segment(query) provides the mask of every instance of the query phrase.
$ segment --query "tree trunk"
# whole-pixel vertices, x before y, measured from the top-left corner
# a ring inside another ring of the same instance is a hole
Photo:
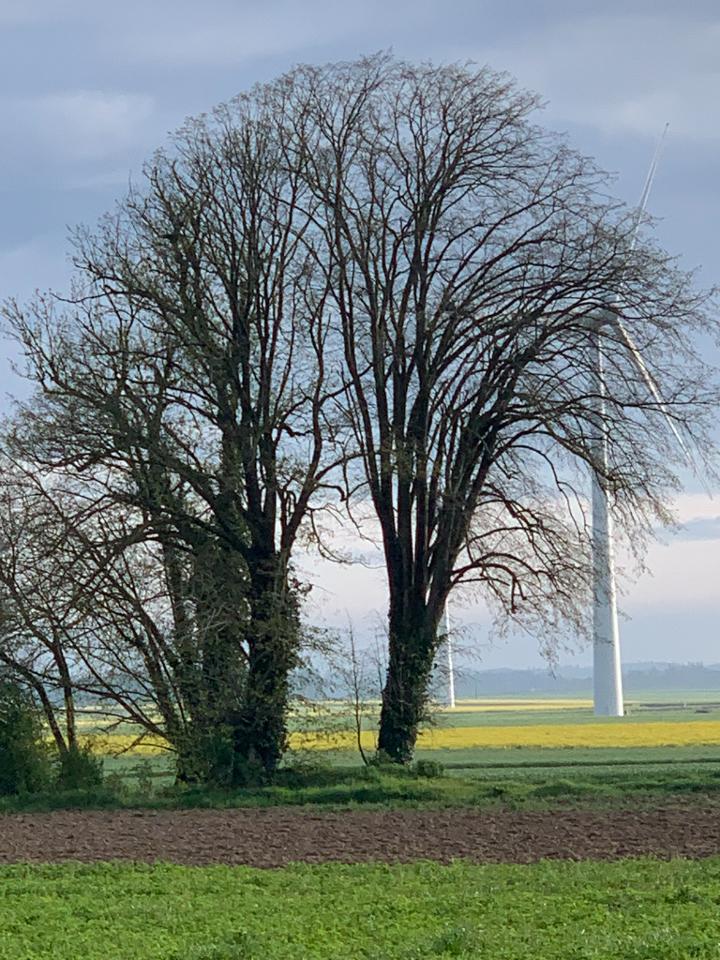
[[[426,603],[421,600],[403,604],[391,598],[389,617],[389,659],[385,686],[383,691],[378,746],[380,753],[396,763],[407,763],[412,760],[420,722],[424,717],[429,682],[433,665],[436,642],[437,624],[429,614]]]
[[[237,786],[256,779],[266,779],[272,777],[287,746],[287,716],[289,701],[289,675],[296,663],[299,638],[299,622],[297,604],[289,586],[286,566],[277,553],[268,551],[261,555],[259,550],[249,563],[251,584],[250,591],[251,619],[249,630],[249,657],[244,701],[234,727],[234,780]]]
[[[246,584],[243,564],[239,555],[224,543],[210,539],[195,548],[194,569],[187,588],[194,601],[195,624],[187,624],[188,643],[179,645],[180,655],[177,681],[185,712],[184,728],[178,750],[178,778],[186,782],[206,782],[226,786],[231,782],[233,765],[232,729],[233,719],[240,708],[247,671],[245,652],[247,636]]]
[[[194,722],[176,739],[176,783],[187,785],[207,785],[226,787],[230,784],[233,766],[232,745],[232,733],[229,723],[209,726],[207,722]]]

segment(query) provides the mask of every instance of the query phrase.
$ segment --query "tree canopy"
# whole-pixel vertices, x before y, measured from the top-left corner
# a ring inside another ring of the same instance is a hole
[[[85,542],[72,531],[78,566],[52,567],[71,582],[104,540],[126,565],[115,601],[133,623],[149,616],[144,642],[164,650],[150,685],[156,698],[169,677],[171,709],[205,737],[225,729],[232,778],[239,782],[253,763],[272,773],[284,750],[290,675],[300,653],[302,588],[293,574],[292,555],[300,536],[323,540],[316,512],[344,506],[356,520],[372,508],[384,550],[388,588],[388,668],[380,718],[379,749],[396,761],[411,757],[439,642],[441,613],[452,588],[472,583],[492,596],[506,616],[580,625],[588,597],[590,574],[586,476],[595,471],[638,550],[657,522],[665,522],[683,454],[666,424],[669,416],[707,466],[715,456],[710,432],[718,395],[716,373],[701,356],[698,337],[717,334],[715,301],[653,241],[649,223],[613,198],[609,176],[535,121],[539,100],[490,68],[414,65],[380,54],[352,63],[296,69],[186,124],[146,166],[144,179],[96,229],[75,233],[76,283],[70,298],[47,296],[5,309],[38,391],[8,432],[5,455],[18,469],[53,478],[42,490],[64,516],[56,491],[70,484],[94,532]],[[132,590],[128,551],[141,549],[155,566],[161,607]],[[118,614],[102,642],[131,645]],[[598,343],[603,348],[605,407],[599,408]],[[140,674],[156,661],[141,651]],[[16,571],[6,574],[11,599]]]

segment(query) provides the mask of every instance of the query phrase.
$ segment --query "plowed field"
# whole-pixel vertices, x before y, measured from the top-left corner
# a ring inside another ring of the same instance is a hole
[[[698,858],[720,853],[720,804],[698,799],[689,802],[673,802],[653,806],[606,808],[561,808],[553,810],[474,810],[468,809],[311,812],[306,809],[284,808],[189,811],[61,811],[44,814],[9,814],[0,816],[0,863],[125,860],[199,865],[216,863],[276,867],[293,862],[406,862],[425,859],[445,862],[458,858],[480,863],[507,862],[526,863],[544,859],[611,859],[648,855]]]

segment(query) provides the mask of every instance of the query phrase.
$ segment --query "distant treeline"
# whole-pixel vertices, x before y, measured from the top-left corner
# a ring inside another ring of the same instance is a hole
[[[570,695],[588,697],[592,696],[592,668],[588,666],[560,666],[553,672],[549,669],[510,669],[476,670],[462,667],[456,668],[455,681],[456,696],[460,699],[483,697],[545,694],[549,696]],[[646,691],[717,691],[720,700],[720,664],[687,663],[679,664],[638,662],[626,664],[622,668],[626,695]],[[347,699],[350,695],[348,684],[326,670],[320,670],[312,676],[295,674],[294,695],[313,700],[332,698]],[[432,686],[433,694],[442,700],[444,688],[443,678],[435,676]]]
[[[523,670],[503,669],[483,671],[461,670],[456,677],[456,695],[461,698],[501,695],[534,694],[538,693],[557,694],[575,693],[589,695],[592,690],[592,672],[590,667],[560,667],[553,672],[541,669]],[[623,670],[625,693],[655,690],[710,690],[717,689],[720,695],[720,665],[651,663],[625,664]]]

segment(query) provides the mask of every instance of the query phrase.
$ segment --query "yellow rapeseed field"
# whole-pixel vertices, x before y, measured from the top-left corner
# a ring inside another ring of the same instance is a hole
[[[436,728],[425,730],[420,734],[418,745],[425,749],[456,749],[534,747],[562,748],[681,746],[720,744],[720,721],[676,722],[549,724]],[[352,748],[356,742],[354,734],[344,731],[329,735],[298,733],[291,735],[291,745],[300,748]],[[372,750],[375,736],[369,731],[363,733],[363,745]]]
[[[421,745],[430,748],[514,747],[630,747],[720,744],[720,721],[692,722],[668,721],[666,722],[554,724],[433,729],[424,732],[420,738]]]
[[[138,744],[136,736],[111,733],[113,734],[93,734],[81,735],[79,739],[82,746],[89,743],[93,752],[98,755],[108,755],[123,754],[131,756],[137,756],[148,757],[168,754],[168,745],[163,739],[156,737],[148,737]]]
[[[441,726],[422,730],[417,745],[425,749],[470,749],[530,747],[563,748],[683,746],[720,745],[720,720],[629,722],[619,721],[606,722],[562,723],[536,723],[511,725]],[[140,743],[131,734],[117,733],[103,735],[89,733],[81,737],[81,742],[89,742],[95,754],[120,754],[145,757],[167,755],[167,746],[161,738],[147,738]],[[296,749],[355,749],[357,736],[353,730],[341,730],[330,733],[299,731],[290,734],[290,746]],[[536,702],[531,705],[516,700],[518,710],[546,709],[559,701]],[[487,710],[512,708],[499,705],[501,701],[486,704],[476,703],[474,709],[480,713]],[[375,732],[364,731],[362,737],[363,746],[371,751],[375,743]],[[463,703],[462,713],[470,712],[474,706]],[[585,701],[572,701],[572,707],[585,706]],[[443,722],[451,722],[452,713],[447,713]]]
[[[512,700],[495,699],[491,700],[460,700],[456,709],[463,713],[486,712],[530,712],[579,709],[591,708],[593,704],[590,699],[544,700]],[[452,715],[453,709],[449,707],[439,707],[440,712]]]

